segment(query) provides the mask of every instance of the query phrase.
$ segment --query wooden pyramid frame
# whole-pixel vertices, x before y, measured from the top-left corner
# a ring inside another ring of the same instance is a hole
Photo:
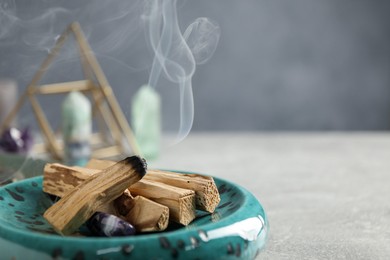
[[[79,23],[73,22],[67,28],[58,39],[55,45],[49,53],[23,94],[0,126],[0,133],[10,126],[11,123],[27,99],[30,101],[35,116],[42,133],[44,149],[52,155],[53,159],[59,160],[63,160],[62,143],[56,139],[55,135],[36,97],[39,94],[64,94],[74,91],[78,91],[91,94],[93,113],[93,117],[99,119],[99,125],[100,133],[92,135],[91,142],[96,144],[100,143],[107,144],[110,140],[110,135],[114,144],[107,147],[92,149],[92,157],[99,158],[105,158],[117,156],[126,153],[126,147],[123,141],[126,140],[131,149],[134,154],[141,154],[133,133],[122,111],[104,74],[95,56],[80,27]],[[70,34],[74,35],[79,51],[81,63],[86,80],[43,85],[37,85],[62,47]],[[109,130],[109,136],[106,130]]]

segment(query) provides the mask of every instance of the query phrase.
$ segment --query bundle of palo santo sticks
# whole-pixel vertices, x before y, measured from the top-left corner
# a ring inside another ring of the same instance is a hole
[[[220,202],[220,195],[212,177],[195,174],[187,174],[157,170],[147,170],[145,161],[136,156],[117,162],[92,159],[85,167],[67,166],[58,163],[46,164],[43,177],[43,191],[62,198],[45,212],[44,216],[47,220],[59,234],[66,235],[72,234],[96,212],[104,212],[118,217],[134,226],[137,232],[164,231],[168,226],[169,220],[187,226],[196,216],[196,209],[212,213]]]

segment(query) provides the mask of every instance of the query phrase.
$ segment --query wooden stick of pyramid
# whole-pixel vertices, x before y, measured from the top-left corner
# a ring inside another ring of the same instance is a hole
[[[132,130],[129,125],[100,66],[89,45],[78,23],[73,21],[58,39],[55,45],[46,58],[28,86],[11,111],[0,126],[0,133],[10,126],[11,123],[26,101],[29,100],[38,124],[40,128],[45,146],[54,159],[61,160],[63,156],[61,144],[57,142],[56,137],[38,100],[36,95],[61,94],[65,94],[74,90],[86,92],[91,94],[95,110],[95,114],[100,120],[100,132],[104,131],[104,123],[108,130],[115,144],[109,147],[105,147],[91,152],[94,157],[102,158],[116,156],[126,152],[126,147],[123,141],[123,136],[134,154],[140,155],[140,151]],[[59,52],[68,38],[72,33],[77,43],[86,80],[70,82],[43,85],[39,85],[39,82],[47,71],[50,65]],[[103,140],[111,140],[105,134],[101,134]]]

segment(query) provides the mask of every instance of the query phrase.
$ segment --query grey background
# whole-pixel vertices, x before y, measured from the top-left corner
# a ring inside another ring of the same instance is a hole
[[[195,110],[194,131],[219,130],[385,130],[390,129],[390,10],[390,2],[385,0],[295,0],[291,1],[273,0],[252,1],[214,0],[198,0],[194,1],[178,1],[178,12],[180,27],[182,31],[196,18],[206,16],[219,23],[221,30],[220,44],[211,60],[206,64],[198,66],[193,79]],[[70,21],[79,20],[121,104],[126,116],[130,116],[131,99],[138,87],[147,82],[152,59],[139,18],[135,1],[35,1],[19,0],[15,2],[0,0],[2,5],[0,43],[0,77],[16,79],[21,90],[26,86],[54,43],[55,36],[61,33]],[[59,61],[53,65],[43,82],[57,82],[80,79],[81,73],[72,47],[66,47]],[[57,123],[60,97],[41,99],[51,121]],[[177,110],[177,105],[172,98],[163,103],[164,111]],[[4,13],[18,17],[19,24],[14,25],[5,33],[9,19]],[[29,121],[30,108],[26,107],[20,121]],[[163,100],[172,91],[167,89],[161,93]],[[169,116],[163,118],[165,123],[176,120]]]

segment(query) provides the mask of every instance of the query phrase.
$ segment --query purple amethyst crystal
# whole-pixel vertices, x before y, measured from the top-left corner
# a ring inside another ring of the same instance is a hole
[[[0,138],[0,148],[5,151],[7,152],[14,153],[21,153],[28,152],[31,147],[33,143],[33,139],[30,131],[28,127],[22,131],[16,128],[13,127],[8,129],[3,132]]]
[[[96,212],[87,222],[86,224],[88,228],[94,235],[101,236],[109,237],[118,236],[130,236],[135,234],[136,232],[135,228],[129,223],[125,221],[114,215],[106,213],[100,212]]]

